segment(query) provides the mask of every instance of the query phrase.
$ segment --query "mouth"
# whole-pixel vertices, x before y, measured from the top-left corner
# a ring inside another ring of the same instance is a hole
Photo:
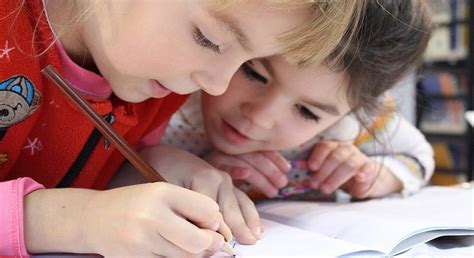
[[[235,144],[242,144],[251,141],[252,139],[245,135],[241,133],[235,128],[231,125],[225,121],[223,121],[222,126],[222,130],[225,137],[226,139]]]
[[[149,80],[150,90],[152,97],[157,98],[162,98],[170,94],[171,92],[170,90],[165,87],[159,82],[156,80]]]

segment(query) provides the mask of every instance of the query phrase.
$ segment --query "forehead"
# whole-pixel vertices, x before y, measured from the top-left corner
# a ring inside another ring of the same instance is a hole
[[[243,33],[247,36],[251,45],[255,47],[254,51],[259,53],[259,57],[273,55],[281,51],[282,47],[280,44],[279,39],[282,35],[304,26],[312,16],[310,9],[296,8],[286,9],[271,3],[271,1],[253,1],[232,1],[232,4],[226,5],[222,8],[216,8],[212,5],[208,7],[209,12],[214,17],[221,18],[225,20],[230,21],[242,28]]]
[[[280,56],[268,58],[268,60],[273,70],[275,82],[289,94],[293,94],[297,97],[301,97],[309,101],[313,101],[326,103],[330,103],[339,107],[343,110],[349,111],[349,107],[347,99],[348,81],[344,72],[334,71],[323,65],[317,65],[305,67],[300,67],[286,62],[284,58]]]

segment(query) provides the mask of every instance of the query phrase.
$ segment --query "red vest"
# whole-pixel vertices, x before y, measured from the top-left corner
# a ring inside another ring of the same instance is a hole
[[[112,146],[108,149],[108,144],[96,130],[93,125],[57,87],[40,73],[41,69],[50,64],[61,72],[58,53],[52,44],[53,36],[45,17],[40,0],[27,0],[22,7],[20,1],[9,1],[0,1],[0,181],[29,176],[47,187],[66,186],[86,188],[103,189],[124,160],[123,156]],[[154,129],[164,124],[185,100],[186,96],[172,94],[162,99],[150,99],[141,103],[127,103],[116,98],[106,101],[89,101],[97,113],[108,118],[114,117],[113,128],[131,144],[136,147],[142,137]]]

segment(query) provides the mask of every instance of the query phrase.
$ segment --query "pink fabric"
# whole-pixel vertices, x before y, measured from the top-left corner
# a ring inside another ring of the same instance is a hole
[[[29,256],[25,247],[24,232],[23,200],[26,195],[36,190],[45,188],[41,185],[30,178],[20,178],[10,181],[0,182],[0,243],[0,256],[12,256],[27,257]]]
[[[83,68],[70,59],[70,58],[58,40],[56,46],[59,52],[61,62],[64,72],[64,77],[73,84],[75,88],[81,95],[91,97],[100,100],[104,100],[109,98],[113,92],[109,83],[102,77],[90,71]],[[166,125],[157,128],[142,138],[140,145],[141,147],[145,147],[155,145],[159,143],[161,137],[166,129]]]
[[[58,41],[56,44],[57,49],[58,49],[62,67],[64,72],[64,77],[74,85],[76,90],[83,95],[95,98],[99,100],[105,100],[109,98],[112,93],[111,87],[107,81],[102,77],[95,73],[85,69],[78,65],[73,61],[70,58],[64,49],[62,45]]]
[[[142,148],[151,146],[159,144],[161,137],[164,133],[169,122],[169,120],[166,122],[161,126],[153,130],[145,136],[141,140],[139,148],[142,149]]]

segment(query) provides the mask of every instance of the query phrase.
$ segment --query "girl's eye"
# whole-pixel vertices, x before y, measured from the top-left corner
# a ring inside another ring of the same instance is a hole
[[[193,36],[196,42],[203,47],[210,49],[215,52],[219,54],[220,54],[220,50],[219,45],[217,45],[211,41],[205,36],[204,35],[199,28],[195,27],[193,30]]]
[[[307,108],[301,105],[296,105],[296,107],[298,111],[302,118],[306,119],[307,120],[312,120],[319,123],[320,117],[316,115]]]
[[[250,80],[255,80],[260,82],[264,84],[266,84],[268,81],[265,77],[261,75],[252,68],[249,64],[245,63],[242,66],[243,71],[246,77]]]

